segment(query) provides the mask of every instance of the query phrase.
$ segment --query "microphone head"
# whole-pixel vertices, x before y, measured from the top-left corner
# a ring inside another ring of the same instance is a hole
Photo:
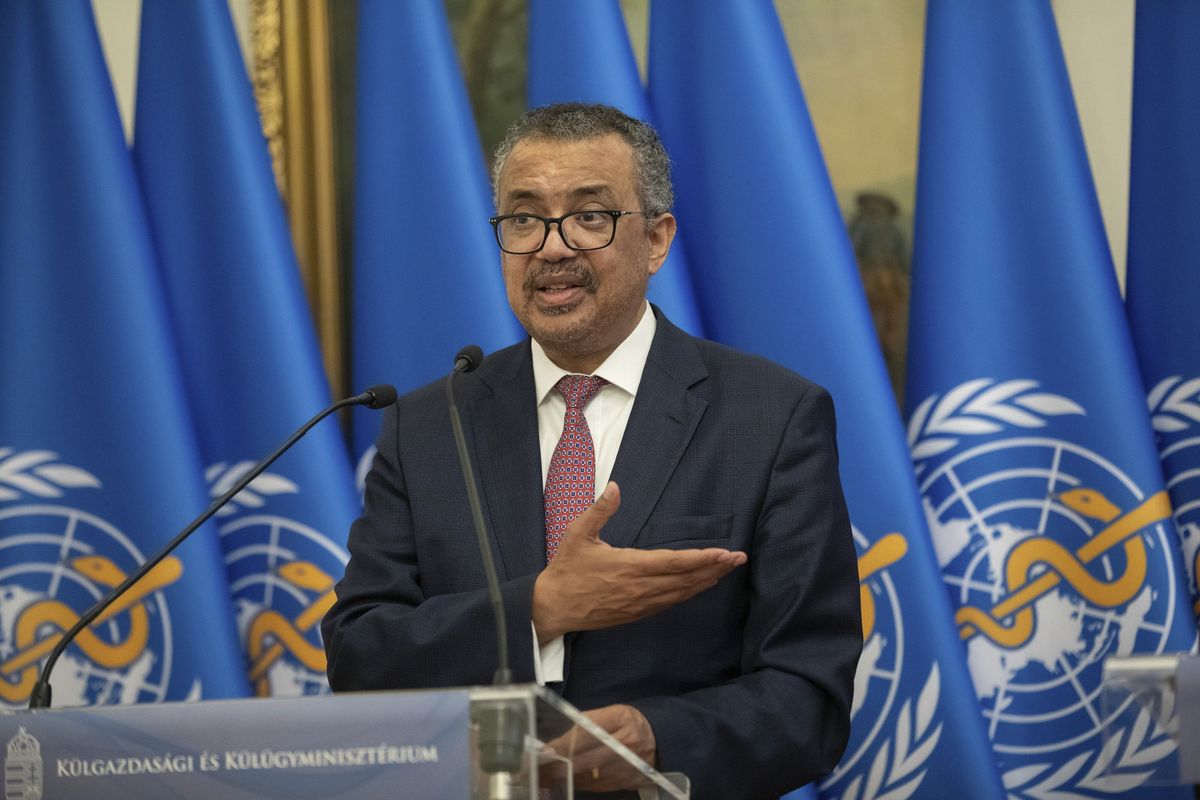
[[[394,386],[387,384],[382,384],[369,387],[363,394],[371,396],[365,404],[368,408],[375,409],[380,409],[388,407],[395,403],[397,399],[397,391]]]
[[[456,355],[454,369],[458,372],[470,373],[479,367],[484,359],[484,355],[482,349],[477,345],[467,345],[460,349]]]

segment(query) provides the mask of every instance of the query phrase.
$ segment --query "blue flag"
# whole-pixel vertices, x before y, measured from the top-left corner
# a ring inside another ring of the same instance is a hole
[[[1009,797],[1172,797],[1172,790],[1149,786],[1173,744],[1146,712],[1104,741],[1100,730],[1118,717],[1100,702],[1102,663],[1109,656],[1187,650],[1195,637],[1171,516],[1050,3],[1046,0],[999,3],[930,0],[927,20],[908,375],[909,439],[939,561],[956,607],[956,621]]]
[[[393,383],[402,393],[447,374],[460,347],[477,343],[487,352],[515,342],[524,334],[508,308],[500,269],[499,250],[488,222],[493,206],[480,146],[441,0],[363,0],[359,5],[355,205],[353,373],[358,384]],[[363,411],[354,424],[355,453],[369,452],[379,425]]]
[[[181,4],[166,0],[143,0],[135,141],[136,166],[146,197],[187,390],[192,401],[211,494],[220,495],[311,416],[329,404],[329,393],[249,82],[225,0],[202,0]],[[346,563],[345,539],[358,507],[349,457],[335,420],[326,420],[221,511],[220,534],[250,679],[257,695],[294,695],[328,691],[318,622],[334,600],[333,585]]]
[[[1200,153],[1194,145],[1200,133],[1200,92],[1189,77],[1200,72],[1200,6],[1193,2],[1164,0],[1136,5],[1134,82],[1128,265],[1126,280],[1126,306],[1177,526],[1193,596],[1195,616],[1200,617],[1200,459],[1200,346],[1195,330],[1195,304],[1200,301],[1200,232],[1195,221],[1200,218]]]
[[[561,2],[557,0],[531,0],[529,8],[528,104],[532,107],[571,101],[608,104],[619,108],[631,117],[654,124],[629,41],[618,0],[596,0],[592,2]],[[703,333],[682,243],[676,242],[659,272],[650,279],[648,297],[677,325],[696,336]]]
[[[856,678],[850,742],[841,763],[821,784],[821,795],[849,800],[886,797],[1002,797],[1002,793],[930,543],[896,406],[849,242],[774,8],[770,1],[695,4],[657,0],[652,8],[650,55],[651,99],[677,170],[680,230],[702,282],[697,287],[709,336],[791,367],[828,388],[837,408],[842,480],[858,546],[865,645]]]
[[[88,0],[7,2],[0,28],[0,176],[0,387],[0,700],[3,707],[23,707],[44,656],[66,628],[206,506],[201,466],[172,346],[142,206]],[[244,696],[247,688],[214,527],[204,527],[130,591],[114,615],[84,631],[55,669],[54,702],[58,706]]]

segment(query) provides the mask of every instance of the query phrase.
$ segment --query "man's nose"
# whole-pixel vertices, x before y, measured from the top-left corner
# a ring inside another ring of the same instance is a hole
[[[575,256],[576,251],[568,245],[562,233],[562,222],[551,224],[546,240],[540,253],[542,259],[552,262]]]

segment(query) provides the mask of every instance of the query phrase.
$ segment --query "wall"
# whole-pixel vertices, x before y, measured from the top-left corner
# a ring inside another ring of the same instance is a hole
[[[901,228],[911,232],[919,122],[924,0],[777,0],[776,5],[806,96],[834,187],[847,217],[852,213],[857,193],[867,190],[885,193],[899,202]],[[1126,240],[1134,0],[1052,0],[1057,19],[1116,269],[1123,283]],[[142,0],[92,0],[127,132],[131,130],[136,69],[138,20]],[[644,72],[648,31],[648,0],[622,0],[634,48]],[[229,0],[244,52],[248,53],[250,0]]]

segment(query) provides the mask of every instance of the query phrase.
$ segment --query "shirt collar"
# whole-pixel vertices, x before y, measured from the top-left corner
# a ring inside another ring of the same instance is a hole
[[[636,395],[656,330],[656,318],[651,308],[645,303],[643,314],[634,329],[626,338],[593,373],[632,396]],[[537,341],[531,339],[532,360],[537,401],[541,406],[563,376],[571,374],[552,362]]]

